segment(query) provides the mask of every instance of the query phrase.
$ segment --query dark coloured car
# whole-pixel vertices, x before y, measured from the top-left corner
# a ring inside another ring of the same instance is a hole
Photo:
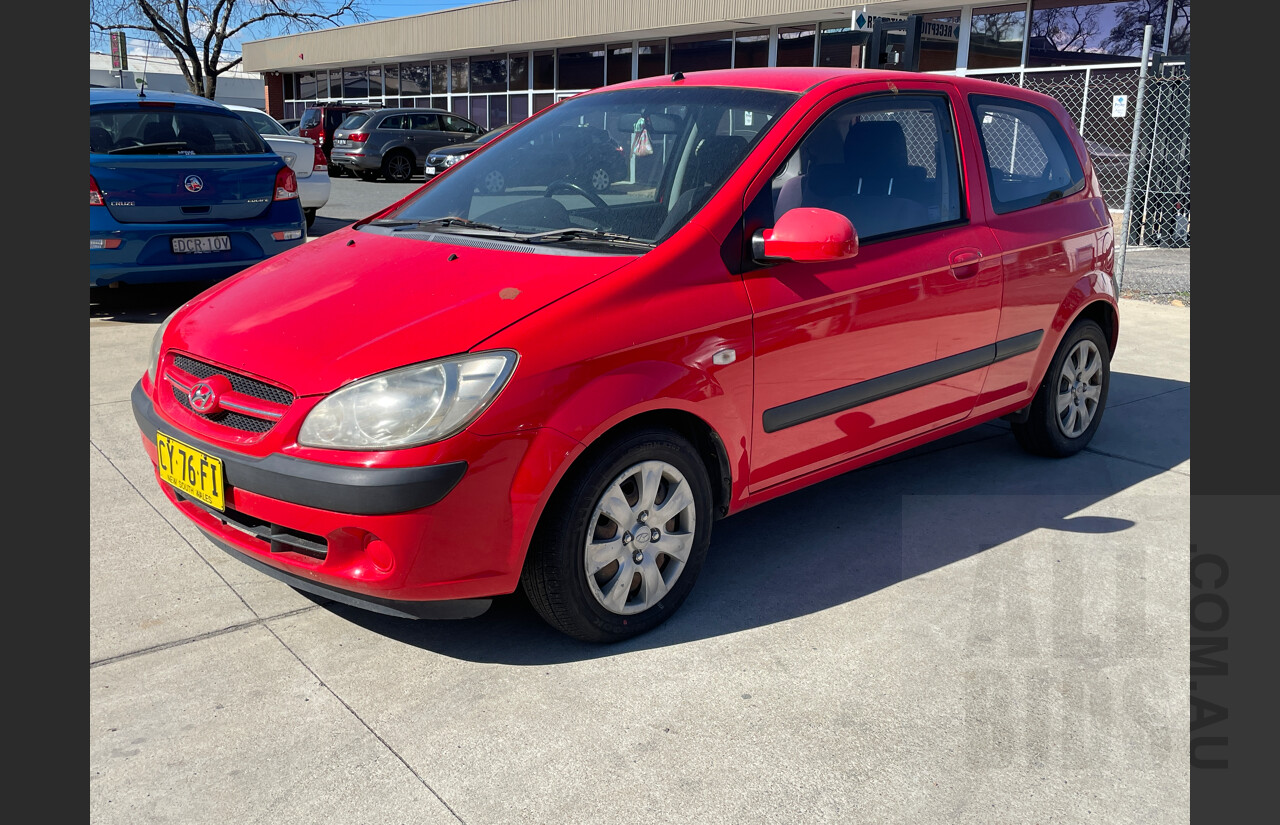
[[[445,146],[428,154],[424,174],[429,178],[461,161],[479,148],[510,129],[512,125],[507,125],[492,130],[474,140]]]
[[[349,104],[326,104],[307,109],[300,120],[297,134],[315,140],[330,161],[329,172],[332,177],[343,174],[344,168],[333,164],[332,156],[334,133],[342,122],[353,112],[370,109],[369,107]]]
[[[90,286],[219,280],[305,242],[305,222],[295,173],[245,119],[221,104],[188,94],[100,88],[90,90]]]
[[[517,144],[518,160],[502,169],[487,170],[480,183],[480,191],[495,194],[543,180],[547,170],[553,170],[556,176],[596,194],[608,191],[613,182],[628,178],[627,151],[603,129],[588,125],[570,125],[554,132],[544,131]]]
[[[371,181],[384,177],[391,182],[404,183],[423,170],[428,154],[443,146],[472,140],[484,133],[484,129],[471,121],[440,109],[388,108],[355,113],[343,121],[334,135],[334,147],[329,156],[332,164],[354,172],[364,180]]]

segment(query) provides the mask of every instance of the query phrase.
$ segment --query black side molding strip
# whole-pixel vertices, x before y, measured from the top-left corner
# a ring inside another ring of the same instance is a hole
[[[314,508],[363,515],[379,515],[403,512],[435,504],[451,491],[468,469],[465,461],[411,468],[371,468],[339,467],[277,454],[260,459],[249,459],[214,446],[162,424],[151,401],[143,391],[140,380],[131,391],[131,402],[136,422],[145,437],[154,441],[156,431],[160,431],[222,460],[228,485],[280,500]]]
[[[1043,330],[1037,330],[968,351],[765,410],[761,419],[765,433],[771,433],[956,376],[1036,349],[1043,337]]]

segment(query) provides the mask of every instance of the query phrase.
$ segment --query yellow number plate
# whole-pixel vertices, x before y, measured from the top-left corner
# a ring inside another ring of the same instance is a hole
[[[194,498],[219,510],[225,509],[223,468],[221,460],[157,432],[158,469],[161,479]]]

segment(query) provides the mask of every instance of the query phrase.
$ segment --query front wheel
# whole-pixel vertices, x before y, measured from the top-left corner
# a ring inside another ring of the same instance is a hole
[[[712,502],[706,469],[693,446],[679,436],[663,430],[643,430],[606,447],[585,469],[567,478],[552,501],[532,543],[520,582],[534,609],[553,627],[575,638],[595,642],[621,641],[652,629],[672,615],[688,595],[704,561],[710,541]]]
[[[1072,326],[1064,337],[1034,398],[1026,421],[1011,424],[1011,429],[1019,444],[1030,453],[1053,457],[1065,457],[1077,453],[1089,444],[1099,426],[1108,396],[1111,355],[1107,339],[1100,326],[1092,320],[1082,319]]]

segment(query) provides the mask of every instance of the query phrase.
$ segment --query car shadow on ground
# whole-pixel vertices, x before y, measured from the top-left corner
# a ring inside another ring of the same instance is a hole
[[[1189,441],[1177,438],[1157,462],[1116,460],[1091,449],[1068,459],[1039,458],[1023,452],[1004,423],[997,420],[749,509],[715,524],[708,559],[689,598],[672,619],[645,635],[613,645],[586,644],[564,636],[541,620],[521,592],[495,599],[490,610],[478,618],[455,621],[397,619],[313,597],[318,604],[355,624],[405,644],[468,661],[521,665],[541,665],[592,659],[672,645],[763,627],[836,607],[1041,530],[1075,534],[1083,541],[1132,528],[1130,520],[1078,513],[1189,460]],[[1149,398],[1190,387],[1189,383],[1114,372],[1111,391],[1121,398]],[[1099,555],[1109,552],[1105,539],[1096,541]],[[1165,422],[1168,427],[1189,426],[1188,422]]]

